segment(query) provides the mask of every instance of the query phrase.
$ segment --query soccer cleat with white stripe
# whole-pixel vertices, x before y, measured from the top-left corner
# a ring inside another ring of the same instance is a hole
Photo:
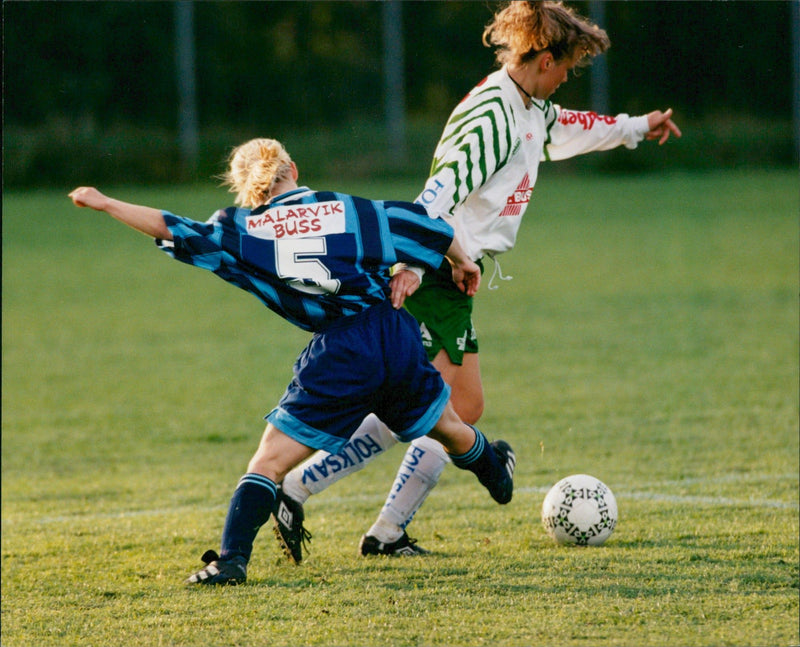
[[[207,550],[200,559],[206,564],[204,568],[188,577],[185,583],[190,584],[221,585],[237,585],[246,581],[246,570],[247,562],[244,557],[239,556],[223,560],[214,550]]]
[[[361,556],[376,555],[403,556],[418,556],[428,554],[431,552],[415,544],[417,539],[412,539],[404,532],[402,536],[395,542],[381,542],[376,537],[368,535],[364,535],[361,540],[359,547]]]
[[[493,499],[500,504],[505,504],[511,501],[513,493],[513,475],[516,463],[516,457],[510,445],[504,441],[497,440],[490,443],[499,461],[504,468],[506,478],[503,479],[491,485],[488,489]]]

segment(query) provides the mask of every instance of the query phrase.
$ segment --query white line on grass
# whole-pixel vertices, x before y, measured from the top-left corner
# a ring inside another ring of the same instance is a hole
[[[757,508],[761,507],[781,509],[795,509],[800,510],[800,503],[766,499],[737,499],[726,497],[696,496],[690,495],[673,495],[655,492],[619,491],[613,490],[617,500],[632,499],[648,501],[675,503],[683,503],[697,505],[706,505],[728,507],[746,507]],[[546,488],[517,488],[514,493],[538,493],[545,494],[550,490]]]
[[[758,499],[752,497],[748,499],[738,499],[726,497],[669,494],[655,490],[693,485],[705,485],[712,486],[728,483],[797,481],[800,477],[796,474],[743,474],[731,473],[710,478],[704,477],[662,481],[645,484],[641,490],[629,491],[612,489],[619,500],[625,498],[648,501],[731,507],[761,507],[781,509],[793,509],[800,510],[800,503],[770,499]],[[546,487],[537,488],[517,488],[514,493],[547,493],[550,489]],[[797,492],[796,486],[792,491]]]
[[[631,499],[646,501],[727,507],[740,507],[786,509],[800,510],[800,503],[796,501],[784,501],[772,499],[738,499],[727,497],[676,495],[661,492],[643,491],[661,487],[671,487],[693,484],[705,484],[712,485],[740,481],[797,481],[800,477],[796,474],[772,475],[744,475],[730,474],[711,479],[699,478],[658,482],[644,485],[643,490],[614,490],[618,500]],[[144,510],[135,510],[115,512],[50,516],[25,520],[43,524],[70,523],[79,520],[119,519],[146,516],[162,516],[179,513],[183,510],[195,512],[213,512],[226,509],[226,505],[198,507],[190,505]],[[356,501],[382,501],[380,494],[376,493],[342,496],[326,497],[326,503],[350,503]],[[550,487],[522,487],[515,489],[515,494],[546,494]],[[2,523],[12,523],[7,518]]]

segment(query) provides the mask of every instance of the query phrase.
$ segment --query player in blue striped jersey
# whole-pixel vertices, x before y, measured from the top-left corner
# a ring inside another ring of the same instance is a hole
[[[208,270],[259,298],[266,306],[290,322],[315,334],[294,365],[294,377],[277,406],[266,416],[267,428],[232,497],[222,536],[220,554],[208,550],[203,557],[206,566],[188,578],[190,584],[237,584],[244,581],[256,534],[273,512],[278,486],[288,471],[319,449],[338,453],[368,414],[375,413],[391,425],[398,439],[408,442],[427,434],[444,444],[455,464],[474,473],[498,503],[508,503],[513,493],[514,452],[503,440],[489,443],[479,430],[460,421],[449,401],[450,390],[426,356],[416,320],[402,308],[402,297],[393,297],[389,283],[391,266],[405,262],[434,269],[447,258],[452,265],[454,282],[467,294],[475,294],[480,282],[480,268],[465,255],[445,220],[430,217],[424,208],[411,203],[369,200],[335,192],[315,192],[297,185],[298,169],[279,141],[258,138],[235,148],[226,178],[240,206],[219,210],[205,224],[161,210],[111,199],[93,187],[80,187],[69,194],[75,205],[103,211],[127,225],[156,239],[156,244],[173,258]]]
[[[410,203],[379,202],[334,192],[315,192],[299,186],[254,209],[231,207],[217,211],[208,222],[202,223],[164,213],[164,220],[175,240],[159,240],[160,247],[178,260],[213,271],[217,275],[255,295],[270,309],[304,330],[320,331],[342,317],[357,314],[386,300],[388,292],[386,274],[389,268],[399,262],[419,262],[428,267],[441,260],[452,239],[452,229],[443,219],[430,219],[424,207]]]

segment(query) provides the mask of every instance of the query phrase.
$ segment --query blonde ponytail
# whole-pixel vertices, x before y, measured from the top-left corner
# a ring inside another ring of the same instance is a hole
[[[229,191],[236,194],[235,203],[245,207],[254,208],[267,202],[274,184],[280,179],[284,179],[291,168],[291,158],[281,143],[274,139],[258,138],[249,141],[233,149],[229,157],[228,169],[222,177],[223,185],[229,186]]]

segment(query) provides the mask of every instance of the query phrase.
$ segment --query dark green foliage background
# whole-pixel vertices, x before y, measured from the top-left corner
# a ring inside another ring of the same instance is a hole
[[[325,173],[334,158],[341,172],[363,178],[380,171],[415,177],[426,170],[441,126],[457,101],[494,66],[492,51],[481,45],[481,33],[497,3],[477,2],[402,2],[403,38],[409,157],[400,160],[388,147],[384,124],[382,2],[201,2],[195,3],[195,37],[201,161],[190,181],[219,173],[228,149],[251,136],[274,136],[301,152],[307,168]],[[80,178],[170,182],[182,173],[176,132],[178,123],[174,2],[23,2],[3,2],[4,38],[4,185],[74,184]],[[604,24],[613,42],[607,56],[610,84],[610,111],[636,114],[671,105],[686,134],[679,151],[659,163],[685,168],[786,166],[797,162],[796,140],[792,127],[791,6],[789,2],[636,2],[606,2]],[[555,99],[568,107],[590,109],[590,71],[561,87]],[[576,162],[579,168],[639,170],[653,168],[648,158],[632,161],[617,151],[601,158]],[[575,2],[576,9],[588,14],[588,2]]]

